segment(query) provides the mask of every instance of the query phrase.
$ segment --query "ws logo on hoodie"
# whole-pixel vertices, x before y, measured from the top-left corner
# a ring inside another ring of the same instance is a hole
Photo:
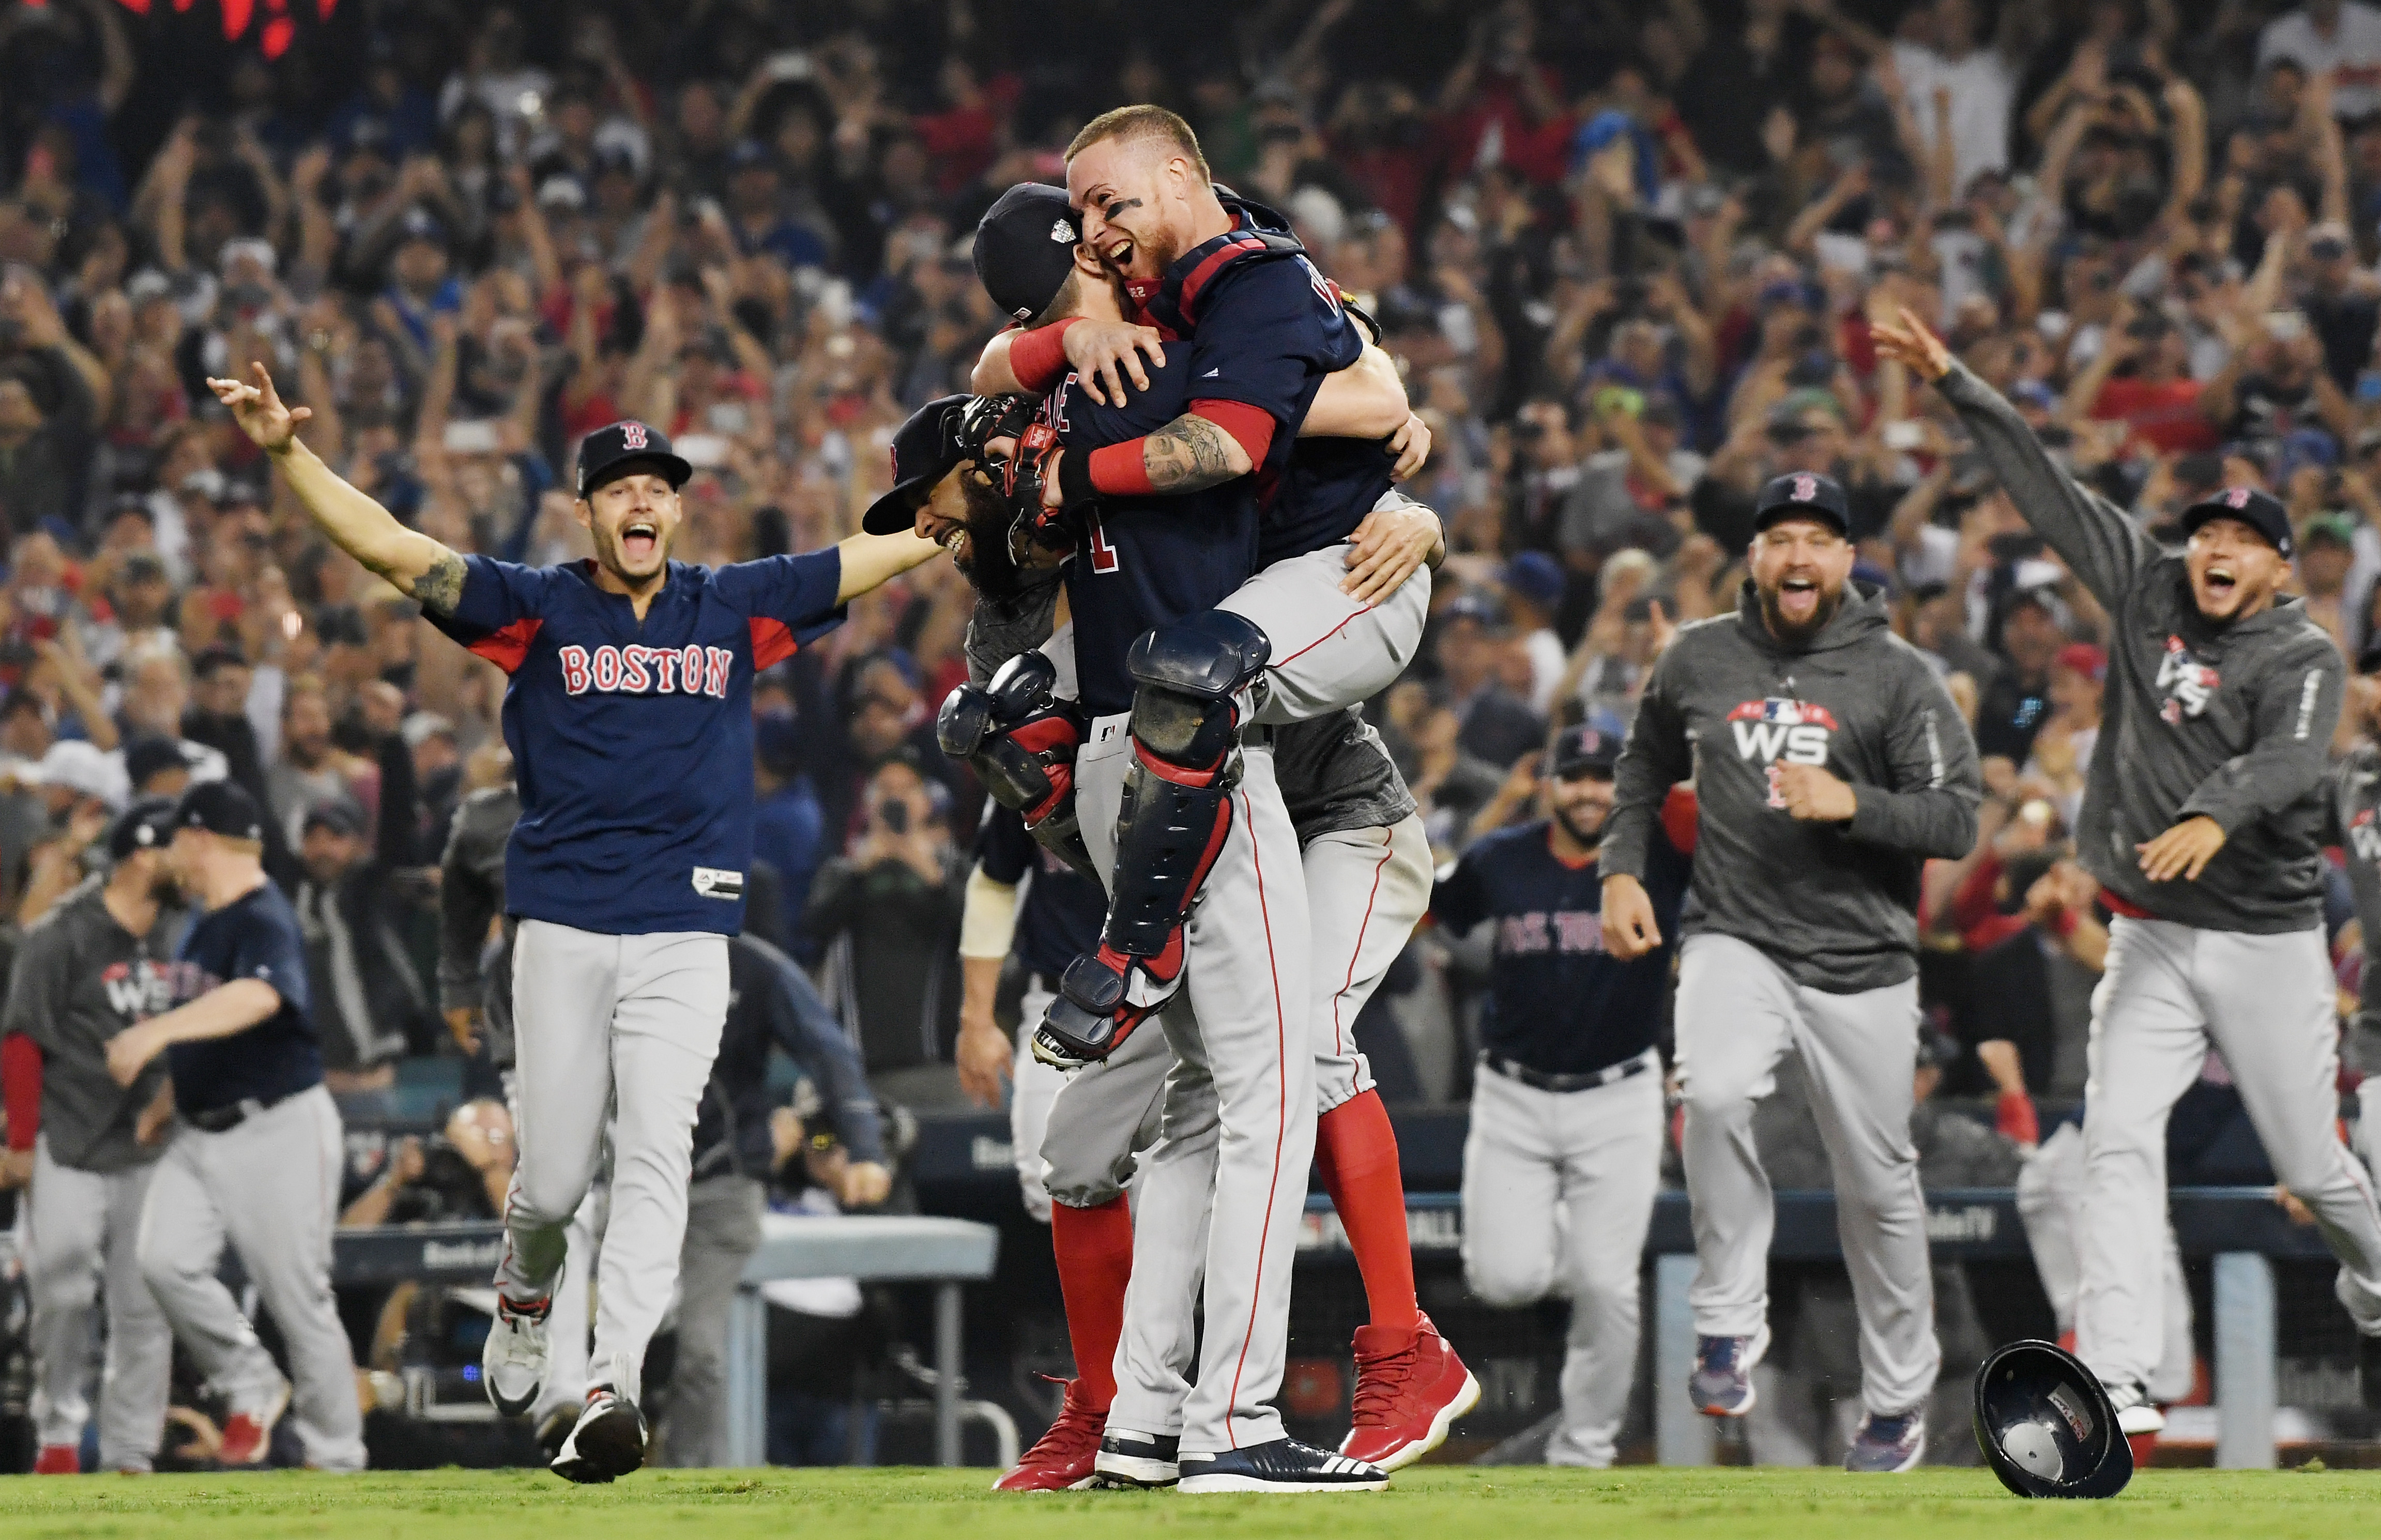
[[[1787,806],[1778,784],[1779,763],[1824,766],[1827,761],[1830,735],[1838,729],[1837,718],[1823,705],[1776,697],[1742,702],[1728,711],[1728,719],[1740,758],[1764,765],[1769,786],[1768,806],[1779,808]]]

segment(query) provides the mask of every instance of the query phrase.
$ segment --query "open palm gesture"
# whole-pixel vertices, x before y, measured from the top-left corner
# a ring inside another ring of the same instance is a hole
[[[296,428],[312,416],[307,406],[288,407],[282,402],[263,362],[251,364],[254,383],[244,383],[235,379],[209,379],[206,383],[233,414],[238,425],[254,443],[270,453],[284,453],[295,441]]]

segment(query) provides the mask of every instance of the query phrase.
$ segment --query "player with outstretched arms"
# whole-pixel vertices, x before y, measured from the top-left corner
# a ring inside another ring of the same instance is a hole
[[[839,624],[847,601],[935,555],[938,547],[910,533],[854,536],[828,551],[704,568],[668,560],[690,468],[656,428],[630,419],[592,431],[579,447],[575,511],[595,551],[593,558],[539,569],[460,554],[401,523],[315,456],[296,435],[309,410],[285,406],[261,364],[250,382],[214,379],[210,384],[335,543],[421,604],[431,624],[510,675],[503,714],[523,808],[507,854],[506,903],[519,922],[513,962],[520,1156],[507,1204],[496,1317],[482,1361],[490,1398],[507,1413],[528,1410],[544,1380],[549,1294],[564,1261],[566,1226],[596,1173],[608,1107],[616,1120],[611,1215],[598,1269],[595,1340],[584,1407],[553,1469],[571,1481],[606,1482],[642,1465],[648,1437],[636,1401],[646,1345],[671,1302],[687,1210],[691,1133],[729,1000],[727,938],[740,930],[753,807],[751,693],[754,675]]]

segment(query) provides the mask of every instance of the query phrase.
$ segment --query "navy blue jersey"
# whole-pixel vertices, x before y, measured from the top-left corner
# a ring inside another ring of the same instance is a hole
[[[1032,874],[1020,909],[1010,952],[1029,970],[1044,975],[1053,984],[1076,957],[1096,951],[1105,918],[1106,900],[1103,889],[1041,846],[1025,830],[1020,814],[995,804],[979,830],[976,849],[979,864],[991,879],[1014,888]]]
[[[268,984],[279,996],[279,1008],[262,1023],[231,1037],[169,1045],[167,1057],[177,1109],[186,1115],[226,1108],[250,1098],[272,1102],[321,1084],[324,1074],[315,1031],[310,1018],[304,942],[297,915],[279,889],[268,880],[222,908],[200,915],[181,942],[172,972],[174,1005],[180,1006],[228,982],[250,978]]]
[[[505,895],[508,913],[609,935],[703,930],[733,936],[742,928],[744,877],[753,846],[752,676],[839,623],[840,553],[833,550],[708,568],[673,562],[641,625],[628,598],[597,588],[587,561],[537,569],[469,556],[462,598],[452,617],[428,617],[447,635],[511,675],[502,716],[522,804],[507,852]]]
[[[1264,463],[1257,472],[1264,517],[1259,567],[1343,540],[1389,487],[1392,459],[1381,444],[1369,441],[1295,438],[1324,378],[1358,361],[1364,339],[1331,285],[1304,255],[1266,249],[1248,233],[1262,226],[1243,204],[1233,203],[1239,229],[1194,248],[1173,264],[1147,303],[1148,319],[1166,332],[1190,341],[1188,398],[1234,401],[1267,411],[1276,426]]]
[[[1131,643],[1155,625],[1213,610],[1257,571],[1258,510],[1252,478],[1243,478],[1191,493],[1129,498],[1102,496],[1067,572],[1067,588],[1074,632],[1081,701],[1093,717],[1126,712],[1131,706],[1134,686],[1125,665]],[[1080,455],[1153,433],[1182,414],[1191,354],[1177,347],[1162,369],[1153,369],[1150,391],[1131,394],[1122,406],[1103,406],[1077,389],[1072,373],[1045,400],[1042,411],[1069,454]]]
[[[1547,822],[1539,820],[1483,836],[1435,887],[1431,907],[1440,924],[1459,934],[1487,919],[1496,922],[1490,992],[1481,1020],[1481,1039],[1487,1049],[1547,1074],[1588,1073],[1638,1056],[1655,1044],[1679,914],[1691,865],[1657,830],[1651,842],[1646,885],[1665,942],[1647,957],[1624,963],[1606,952],[1601,922],[1601,874],[1597,861],[1568,866],[1552,852]]]

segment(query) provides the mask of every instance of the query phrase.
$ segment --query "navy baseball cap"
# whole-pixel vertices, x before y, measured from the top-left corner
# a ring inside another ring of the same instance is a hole
[[[979,221],[971,253],[978,276],[996,307],[1016,321],[1028,321],[1049,308],[1074,265],[1074,249],[1081,239],[1079,224],[1063,189],[1042,183],[1020,183],[1006,190]]]
[[[1587,778],[1613,780],[1622,746],[1618,735],[1593,724],[1581,723],[1565,729],[1555,740],[1551,759],[1554,776],[1566,780]]]
[[[262,816],[254,800],[238,785],[226,779],[195,783],[183,794],[174,809],[175,829],[200,829],[222,837],[262,842],[263,834]]]
[[[913,527],[915,513],[925,494],[963,459],[957,430],[961,415],[972,397],[960,394],[937,398],[916,410],[897,431],[890,450],[895,485],[872,503],[862,517],[862,531],[873,535],[894,534]]]
[[[2294,543],[2291,525],[2286,506],[2271,495],[2249,485],[2226,488],[2185,508],[2179,520],[2186,538],[2206,523],[2221,517],[2236,520],[2252,527],[2286,558],[2293,554]]]
[[[160,848],[170,843],[177,825],[177,803],[161,795],[138,798],[116,819],[108,834],[107,848],[111,859],[120,863],[141,849]]]
[[[637,419],[626,419],[592,431],[580,442],[577,461],[578,495],[584,500],[606,482],[644,467],[661,471],[674,490],[682,487],[692,475],[692,466],[674,453],[668,438],[659,430]]]
[[[1813,518],[1833,524],[1840,533],[1849,536],[1850,529],[1850,509],[1844,490],[1834,479],[1819,473],[1796,471],[1778,476],[1764,485],[1756,500],[1754,527],[1757,531],[1788,518]]]

